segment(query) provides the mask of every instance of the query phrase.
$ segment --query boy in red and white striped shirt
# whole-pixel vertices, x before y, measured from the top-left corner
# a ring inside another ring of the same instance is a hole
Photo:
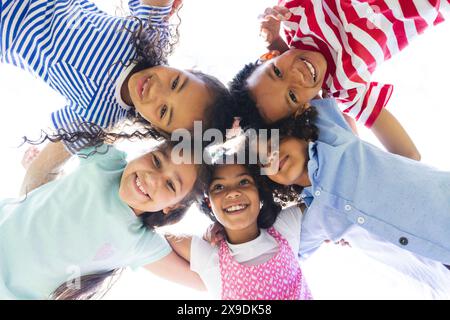
[[[246,66],[235,78],[230,87],[237,97],[240,105],[245,105],[245,90],[256,104],[260,115],[268,122],[275,122],[295,113],[301,113],[321,89],[339,102],[343,112],[371,129],[384,145],[388,151],[416,159],[420,158],[418,151],[402,126],[388,111],[384,109],[392,93],[392,85],[371,82],[371,75],[377,66],[408,45],[409,41],[429,27],[443,21],[442,12],[450,9],[450,0],[280,0],[279,5],[265,10],[261,30],[267,38],[269,53],[262,56],[258,63]],[[283,24],[287,43],[283,40],[279,32],[281,23]]]

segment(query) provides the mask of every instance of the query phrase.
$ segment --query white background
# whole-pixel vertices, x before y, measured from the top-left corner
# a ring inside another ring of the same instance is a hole
[[[380,67],[374,75],[374,81],[394,84],[394,93],[389,103],[389,109],[401,122],[410,134],[422,155],[422,162],[450,171],[450,127],[448,123],[450,118],[449,85],[450,64],[448,60],[450,53],[450,23],[445,23],[430,30],[414,41],[407,49]],[[258,15],[265,7],[275,4],[274,0],[186,0],[180,14],[182,18],[180,42],[175,54],[171,59],[171,66],[190,69],[195,68],[214,75],[226,83],[246,63],[254,60],[265,51],[258,37]],[[416,299],[432,297],[431,289],[410,280],[351,249],[328,244],[324,246],[303,266],[315,298],[330,299],[336,298],[373,299]],[[16,196],[24,173],[19,163],[25,148],[17,149],[23,135],[38,136],[38,129],[48,126],[49,112],[64,105],[64,100],[39,80],[34,79],[26,73],[10,66],[0,65],[0,99],[3,111],[0,131],[1,165],[0,198]],[[207,293],[198,293],[156,278],[142,270],[135,272],[127,271],[107,296],[109,298],[132,299],[208,299]],[[209,222],[197,212],[190,212],[187,218],[173,230],[188,233],[201,233]],[[93,1],[109,12],[113,12],[117,1],[99,0]],[[361,137],[379,146],[370,132],[361,127],[360,132]]]

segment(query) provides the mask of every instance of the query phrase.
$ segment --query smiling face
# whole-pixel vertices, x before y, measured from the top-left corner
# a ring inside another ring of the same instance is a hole
[[[276,57],[269,60],[260,60],[264,63],[254,71],[247,80],[247,85],[250,91],[250,94],[255,101],[261,115],[267,123],[272,123],[287,117],[302,109],[305,104],[311,100],[318,94],[322,87],[327,68],[327,64],[323,55],[317,52],[291,49],[280,55],[276,52],[272,52]]]
[[[192,189],[197,177],[197,167],[193,164],[174,164],[170,159],[170,148],[167,148],[148,153],[128,163],[123,173],[120,184],[119,193],[120,198],[138,215],[147,212],[156,212],[162,210],[166,213],[177,207],[178,203],[185,198]]]
[[[216,168],[212,181],[209,187],[209,197],[212,210],[216,218],[225,227],[229,241],[234,243],[250,241],[260,232],[257,224],[257,220],[260,210],[260,200],[258,190],[254,180],[244,165],[223,165]]]
[[[128,81],[128,85],[129,95],[136,110],[143,117],[157,128],[163,131],[170,133],[177,129],[181,128],[192,129],[195,120],[203,120],[203,116],[208,106],[212,104],[213,98],[204,82],[192,73],[164,66],[157,66],[143,70],[132,75]]]
[[[286,137],[281,140],[279,146],[279,157],[270,157],[273,158],[278,159],[278,164],[274,164],[278,169],[275,174],[268,174],[268,178],[277,183],[283,185],[299,185],[304,187],[311,185],[308,174],[307,166],[308,160],[308,144],[306,141],[293,137]]]

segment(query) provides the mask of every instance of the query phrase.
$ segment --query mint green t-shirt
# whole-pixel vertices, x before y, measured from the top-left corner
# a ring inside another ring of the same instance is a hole
[[[29,193],[25,201],[10,199],[0,201],[0,299],[46,299],[59,285],[83,275],[97,273],[128,266],[135,268],[157,261],[171,252],[170,246],[163,237],[145,227],[131,209],[119,198],[118,193],[121,176],[126,165],[125,154],[110,146],[106,154],[97,153],[85,159],[80,158],[80,164],[74,172],[60,179],[44,185]],[[101,151],[106,151],[107,147],[102,145]],[[87,154],[92,150],[83,150],[82,153]]]

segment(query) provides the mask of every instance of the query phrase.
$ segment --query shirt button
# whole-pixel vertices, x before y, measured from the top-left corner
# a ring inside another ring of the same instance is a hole
[[[315,194],[316,196],[320,196],[321,192],[320,191],[316,191]]]
[[[402,237],[399,239],[399,243],[402,245],[406,246],[408,243],[408,239],[406,237]]]
[[[302,193],[301,196],[301,198],[304,198],[302,199],[306,198],[306,195]]]
[[[353,208],[349,205],[345,205],[344,209],[347,211],[349,211]]]
[[[363,217],[358,217],[357,220],[358,224],[364,224],[365,222],[365,218]]]

